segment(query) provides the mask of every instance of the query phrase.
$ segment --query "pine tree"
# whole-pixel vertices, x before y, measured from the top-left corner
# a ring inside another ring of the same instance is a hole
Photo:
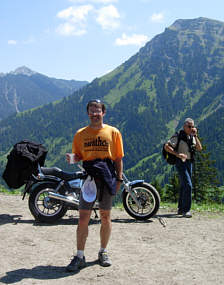
[[[166,184],[165,186],[165,190],[164,199],[165,201],[177,203],[180,189],[180,183],[178,174],[176,170],[174,169],[171,176],[169,180],[169,184]]]
[[[153,179],[155,180],[151,182],[152,185],[152,187],[153,185],[159,194],[162,201],[164,195],[163,190],[160,183],[159,183],[158,179]]]
[[[206,145],[203,145],[203,148],[201,152],[196,152],[195,159],[193,166],[192,182],[193,186],[194,199],[196,202],[211,201],[218,201],[220,197],[220,195],[218,187],[219,182],[217,177],[218,173],[216,168],[214,167],[214,163],[215,161],[210,159],[210,154],[207,150]]]

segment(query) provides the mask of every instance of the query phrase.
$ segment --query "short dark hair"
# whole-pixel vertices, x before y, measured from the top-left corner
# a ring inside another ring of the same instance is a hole
[[[104,112],[105,114],[106,108],[103,102],[99,99],[92,99],[94,100],[90,100],[88,103],[86,109],[87,107],[87,112],[88,114],[89,107],[92,106],[100,106],[102,110],[103,114]]]

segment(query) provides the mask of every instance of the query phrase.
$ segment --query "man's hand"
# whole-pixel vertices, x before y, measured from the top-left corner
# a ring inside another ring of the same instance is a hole
[[[187,155],[183,153],[179,153],[177,157],[181,159],[183,162],[186,161],[187,157]]]
[[[193,136],[197,136],[197,130],[194,126],[194,128],[192,128],[192,134]]]

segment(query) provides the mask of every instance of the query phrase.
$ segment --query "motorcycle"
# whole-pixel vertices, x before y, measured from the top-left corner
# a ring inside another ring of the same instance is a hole
[[[40,167],[38,164],[38,174],[32,174],[30,179],[26,182],[23,194],[23,200],[25,197],[26,193],[29,193],[28,205],[31,213],[36,220],[41,222],[52,223],[58,220],[64,216],[68,210],[78,210],[79,204],[79,199],[81,188],[88,175],[79,164],[80,171],[72,172],[66,172],[57,167],[53,167],[49,168],[45,167]],[[122,196],[122,202],[125,210],[130,216],[138,220],[145,220],[154,216],[158,211],[160,204],[160,197],[158,192],[152,185],[140,180],[129,181],[127,177],[123,173]],[[93,209],[97,215],[96,210],[99,209],[97,200],[94,205]]]

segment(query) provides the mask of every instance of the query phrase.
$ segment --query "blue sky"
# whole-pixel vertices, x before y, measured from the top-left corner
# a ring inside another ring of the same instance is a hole
[[[156,35],[161,33],[177,19],[189,19],[203,17],[224,21],[224,0],[218,0],[104,0],[0,0],[0,72],[6,73],[24,65],[33,70],[51,77],[91,81],[95,78],[104,75],[121,64],[137,52],[148,41]]]

